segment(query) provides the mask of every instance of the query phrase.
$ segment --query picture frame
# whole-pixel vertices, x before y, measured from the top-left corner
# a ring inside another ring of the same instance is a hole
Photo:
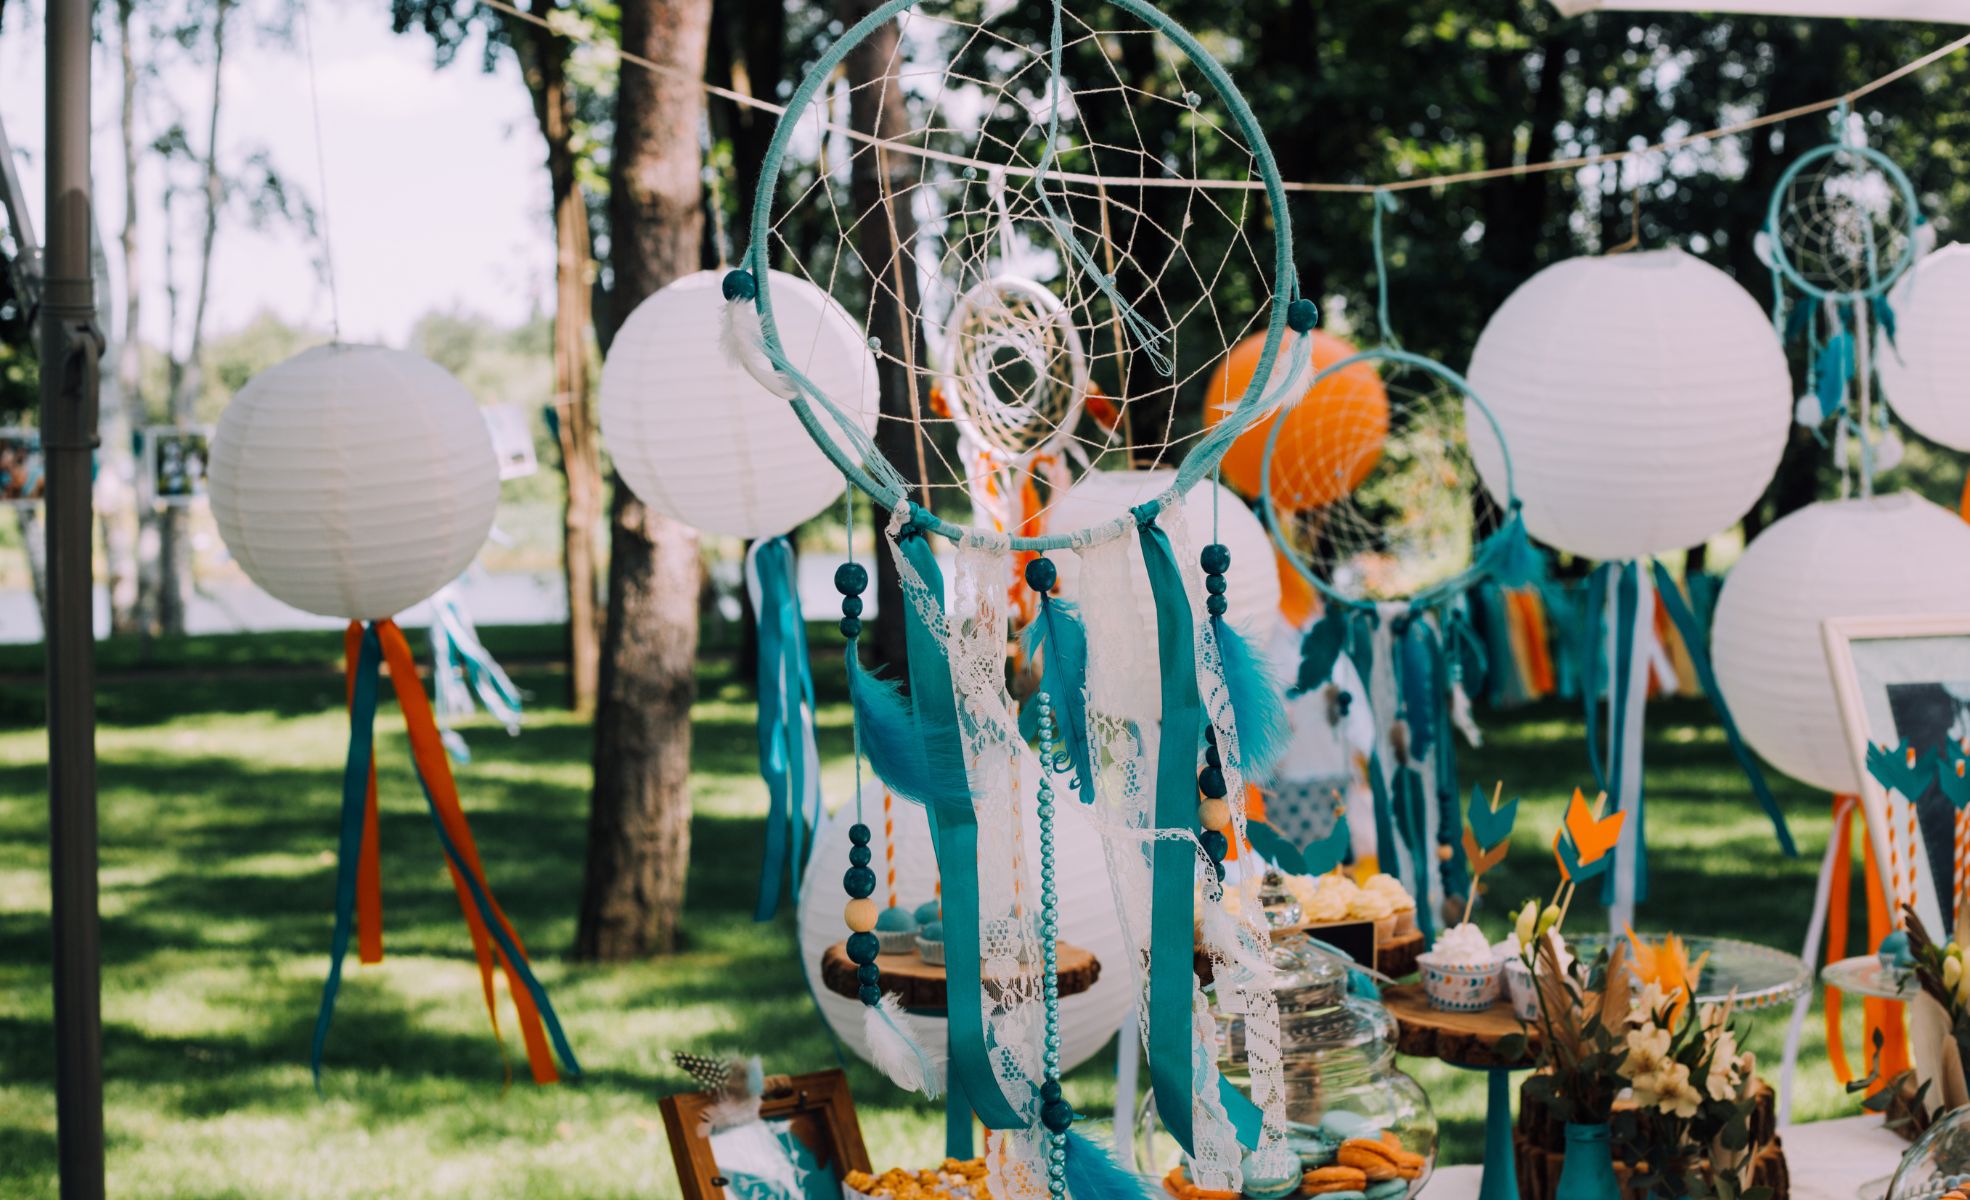
[[[19,507],[36,505],[44,499],[46,485],[45,466],[39,429],[23,426],[0,427],[0,505]]]
[[[788,1121],[789,1131],[800,1139],[821,1166],[831,1171],[837,1184],[849,1170],[872,1171],[845,1073],[838,1069],[799,1075],[767,1077],[761,1098],[760,1119],[769,1122]],[[726,1175],[719,1169],[711,1137],[702,1131],[702,1117],[718,1100],[713,1093],[695,1092],[665,1097],[658,1101],[684,1200],[735,1200]]]
[[[1926,927],[1940,936],[1954,921],[1954,811],[1934,784],[1912,803],[1893,795],[1866,769],[1869,744],[1895,747],[1905,740],[1918,751],[1933,752],[1946,741],[1970,737],[1970,611],[1956,613],[1828,618],[1822,622],[1822,639],[1841,725],[1860,786],[1860,801],[1884,895],[1896,897],[1896,869],[1912,874],[1914,908]]]
[[[151,502],[159,507],[183,507],[198,503],[208,496],[213,427],[201,425],[160,425],[144,427],[143,434],[145,480]]]

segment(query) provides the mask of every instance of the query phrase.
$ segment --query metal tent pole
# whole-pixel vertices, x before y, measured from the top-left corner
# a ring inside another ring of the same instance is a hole
[[[97,438],[100,333],[95,326],[91,268],[90,139],[91,0],[48,0],[46,54],[46,240],[41,318],[41,427],[46,479],[46,591],[47,697],[55,1024],[60,1181],[63,1200],[93,1200],[104,1195],[102,1076],[95,749],[92,553],[92,460]]]

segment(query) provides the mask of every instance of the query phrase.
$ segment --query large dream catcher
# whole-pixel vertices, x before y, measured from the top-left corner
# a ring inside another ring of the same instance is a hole
[[[1903,453],[1884,406],[1874,404],[1873,377],[1882,333],[1892,345],[1897,324],[1888,293],[1917,261],[1928,234],[1912,182],[1890,157],[1865,145],[1849,131],[1851,120],[1843,107],[1836,118],[1837,141],[1809,150],[1790,166],[1773,192],[1758,249],[1774,273],[1775,319],[1787,342],[1799,342],[1807,351],[1807,385],[1794,414],[1801,425],[1833,427],[1835,457],[1843,476],[1843,494],[1872,495],[1875,472],[1892,468]]]
[[[1202,1187],[1237,1188],[1245,1167],[1291,1170],[1261,906],[1226,904],[1223,858],[1244,832],[1243,789],[1278,724],[1278,701],[1225,612],[1238,581],[1223,545],[1192,535],[1180,500],[1307,364],[1315,309],[1297,295],[1283,190],[1256,119],[1223,70],[1195,39],[1142,0],[1066,9],[926,11],[892,0],[842,34],[795,90],[764,159],[747,255],[725,282],[728,339],[761,382],[787,393],[802,422],[851,483],[890,515],[882,536],[903,587],[908,677],[892,682],[865,673],[854,651],[872,572],[852,554],[837,572],[858,751],[893,795],[923,805],[931,823],[940,887],[949,1061],[883,988],[879,933],[896,925],[876,903],[869,829],[852,827],[846,918],[873,1057],[895,1081],[935,1095],[942,1087],[987,1126],[991,1192],[1005,1200],[1099,1189],[1119,1167],[1077,1134],[1059,1083],[1053,804],[1088,804],[1109,869],[1133,974],[1157,1105]],[[885,426],[868,435],[847,398],[817,384],[776,319],[788,274],[824,292],[862,328],[883,374]],[[1124,513],[1082,528],[1052,528],[1048,509],[1091,471],[1172,462],[1168,486]],[[1177,420],[1177,400],[1242,338],[1260,342],[1251,374],[1229,417],[1201,433]],[[1214,1008],[1245,1021],[1254,1078],[1250,1096],[1221,1079]],[[1036,688],[1024,733],[1008,680],[1008,634],[1017,628]],[[1028,735],[1040,743],[1038,791],[1020,778]],[[1038,845],[1024,840],[1020,797],[1037,794]],[[1192,966],[1199,937],[1217,982],[1207,998]],[[1071,562],[1083,603],[1063,601],[1055,584]],[[1144,628],[1133,595],[1150,596],[1154,629]]]

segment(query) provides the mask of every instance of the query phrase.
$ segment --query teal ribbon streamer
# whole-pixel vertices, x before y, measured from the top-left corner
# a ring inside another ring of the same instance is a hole
[[[1626,737],[1628,701],[1634,667],[1635,627],[1639,604],[1639,564],[1630,560],[1614,567],[1615,641],[1610,707],[1611,754],[1605,787],[1610,798],[1608,813],[1620,810],[1622,787],[1629,771],[1640,771],[1639,745],[1629,748]],[[1639,903],[1647,899],[1647,867],[1644,793],[1638,786],[1634,810],[1628,818],[1629,842],[1608,855],[1628,853],[1631,845],[1635,860],[1633,901]],[[1610,871],[1603,883],[1603,903],[1612,904],[1615,898],[1616,874]],[[1595,739],[1590,725],[1590,743]]]
[[[1394,804],[1377,748],[1370,752],[1366,770],[1372,798],[1375,837],[1379,862],[1385,865],[1397,863],[1398,847],[1395,829]]]
[[[754,920],[769,921],[779,907],[781,874],[789,876],[791,893],[797,895],[807,853],[807,831],[818,817],[819,787],[809,770],[807,747],[812,737],[813,687],[805,631],[793,580],[795,561],[792,545],[784,536],[758,542],[750,553],[759,588],[755,615],[758,638],[756,729],[760,771],[769,793],[769,810]]]
[[[1602,672],[1601,667],[1602,649],[1606,628],[1606,607],[1604,599],[1613,569],[1612,564],[1601,564],[1590,574],[1582,603],[1580,687],[1590,770],[1598,789],[1612,794],[1613,790],[1602,764],[1599,740],[1600,728],[1598,710]]]
[[[373,623],[366,625],[361,641],[350,708],[350,734],[344,774],[330,968],[324,987],[311,1043],[311,1070],[316,1088],[319,1092],[322,1060],[340,984],[344,960],[353,927],[358,868],[374,739],[373,727],[379,687],[380,641]]]
[[[1699,681],[1719,718],[1731,750],[1750,782],[1754,795],[1773,826],[1783,852],[1788,857],[1797,857],[1798,850],[1785,819],[1754,755],[1743,739],[1718,684],[1708,652],[1707,627],[1687,603],[1665,566],[1658,562],[1653,564],[1653,575],[1669,615],[1682,637]],[[1704,589],[1693,579],[1692,592],[1700,592]]]
[[[1158,1115],[1186,1154],[1193,1154],[1192,1108],[1194,1087],[1192,1023],[1195,853],[1186,841],[1158,838],[1151,843],[1152,889],[1148,1031],[1148,1062]],[[1197,755],[1202,733],[1203,712],[1196,679],[1193,618],[1183,578],[1167,536],[1155,523],[1153,505],[1136,510],[1139,538],[1155,604],[1162,700],[1153,821],[1157,829],[1190,829],[1197,805]]]
[[[981,1121],[991,1129],[1025,1128],[1029,1123],[1002,1092],[991,1064],[983,1017],[979,938],[978,829],[975,808],[968,797],[924,798],[942,883],[951,1087],[960,1088]],[[904,608],[911,699],[923,728],[960,730],[953,683],[946,652],[913,603],[906,600]],[[913,522],[903,529],[898,545],[941,610],[945,602],[943,576],[921,526]]]

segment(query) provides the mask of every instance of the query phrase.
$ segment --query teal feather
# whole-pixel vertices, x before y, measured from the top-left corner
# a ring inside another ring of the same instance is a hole
[[[1234,626],[1218,617],[1212,621],[1237,734],[1240,758],[1238,769],[1248,780],[1266,777],[1291,743],[1291,728],[1285,712],[1283,692],[1269,665]]]
[[[1479,559],[1487,565],[1489,575],[1503,587],[1516,588],[1535,586],[1546,578],[1546,565],[1544,557],[1534,545],[1525,526],[1521,510],[1515,501],[1512,510],[1505,523],[1487,538],[1479,553]]]
[[[1347,639],[1348,630],[1346,617],[1338,604],[1329,604],[1325,613],[1308,631],[1302,642],[1301,659],[1292,692],[1296,696],[1326,686]]]
[[[853,709],[858,746],[878,778],[895,794],[924,805],[960,806],[968,812],[971,806],[969,786],[960,749],[960,733],[956,728],[926,729],[898,684],[867,672],[861,667],[854,642],[848,643],[845,653],[848,689]]]
[[[1083,803],[1094,799],[1093,758],[1089,744],[1086,690],[1088,655],[1086,630],[1074,605],[1043,594],[1040,613],[1022,632],[1022,645],[1029,660],[1037,659],[1042,665],[1040,687],[1050,699],[1056,718],[1056,729],[1072,765]],[[1038,729],[1027,731],[1026,713],[1022,712],[1022,731],[1032,738]]]
[[[1144,1177],[1120,1167],[1106,1149],[1071,1129],[1066,1132],[1065,1180],[1067,1193],[1073,1200],[1157,1200]]]
[[[1346,816],[1337,813],[1332,827],[1326,836],[1307,845],[1302,851],[1303,873],[1312,876],[1325,875],[1344,863],[1351,849],[1351,837]]]
[[[1263,820],[1247,819],[1246,824],[1246,838],[1256,853],[1288,874],[1304,875],[1309,873],[1302,853],[1292,842]]]

